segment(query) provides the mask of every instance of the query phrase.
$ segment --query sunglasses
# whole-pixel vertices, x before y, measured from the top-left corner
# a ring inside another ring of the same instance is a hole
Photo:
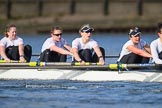
[[[162,34],[162,31],[158,32],[161,34]]]
[[[85,31],[85,33],[92,33],[92,31],[90,29],[89,31]]]
[[[61,33],[59,34],[52,34],[56,36],[61,36],[63,34]]]

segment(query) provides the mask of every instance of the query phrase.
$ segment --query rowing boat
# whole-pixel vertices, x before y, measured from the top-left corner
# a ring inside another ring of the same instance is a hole
[[[72,80],[89,81],[133,81],[150,82],[162,82],[162,73],[161,73],[154,71],[124,71],[120,73],[117,71],[105,71],[87,70],[73,70],[55,69],[2,69],[4,70],[0,70],[0,79],[20,79],[18,80],[27,79],[31,79],[48,80],[52,80],[50,79],[57,80],[62,80],[60,79],[68,80]]]
[[[150,64],[118,64],[100,65],[93,63],[94,64],[87,63],[84,66],[77,63],[44,63],[46,62],[39,63],[35,62],[31,62],[29,63],[0,63],[0,79],[6,79],[4,80],[12,79],[25,80],[23,79],[52,80],[70,80],[89,81],[132,81],[151,82],[162,82],[162,75],[161,71],[154,68],[152,67],[158,67],[162,65]],[[128,70],[131,68],[136,68],[138,69]]]

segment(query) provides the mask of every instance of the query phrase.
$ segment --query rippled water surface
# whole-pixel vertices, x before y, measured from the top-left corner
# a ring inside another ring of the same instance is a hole
[[[100,107],[103,108],[113,107],[122,108],[131,108],[129,107],[138,108],[145,108],[143,107],[152,108],[160,108],[162,105],[162,85],[161,83],[127,82],[83,82],[79,81],[59,80],[60,81],[48,80],[44,81],[38,80],[4,80],[0,80],[0,100],[1,108],[10,108],[8,107],[17,108],[50,108],[48,107],[54,108],[52,107],[61,108],[96,108]]]

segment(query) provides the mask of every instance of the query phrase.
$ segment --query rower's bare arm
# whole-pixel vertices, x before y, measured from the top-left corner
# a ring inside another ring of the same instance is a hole
[[[127,47],[127,49],[134,53],[144,57],[148,57],[151,58],[153,56],[151,54],[145,51],[135,47],[131,45]]]
[[[19,46],[19,51],[20,59],[19,57],[20,62],[26,62],[25,58],[24,57],[24,45],[22,44],[20,45]]]
[[[11,61],[10,60],[7,56],[5,52],[5,47],[4,46],[0,46],[0,54],[3,59],[7,61]]]
[[[97,45],[95,48],[94,46],[94,51],[95,51],[99,59],[99,63],[103,65],[104,63],[105,65],[105,62],[102,54],[99,47]]]
[[[74,55],[72,53],[62,48],[55,46],[54,46],[50,47],[51,52],[52,51],[55,51],[61,54],[66,55]]]
[[[78,61],[82,61],[82,59],[80,57],[78,53],[78,49],[76,48],[72,48],[75,60]]]
[[[19,45],[18,49],[19,47],[19,53],[20,57],[22,54],[24,57],[24,45],[22,44],[20,45]]]
[[[149,45],[147,43],[144,47],[147,52],[151,54],[151,50]]]
[[[67,44],[63,46],[65,47],[65,48],[72,53],[73,53],[72,47],[69,45]]]

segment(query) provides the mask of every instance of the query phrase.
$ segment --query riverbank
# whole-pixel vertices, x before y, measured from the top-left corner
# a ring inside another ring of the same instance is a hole
[[[156,28],[157,23],[160,22],[161,22],[161,17],[157,18],[152,17],[147,18],[142,16],[140,17],[132,17],[134,18],[128,17],[113,17],[94,15],[95,16],[89,15],[84,16],[80,15],[74,15],[72,16],[54,17],[37,17],[25,19],[13,20],[14,19],[6,21],[5,21],[2,23],[1,21],[1,33],[3,32],[3,28],[4,30],[6,24],[11,23],[16,24],[20,33],[34,34],[45,33],[49,32],[50,28],[53,26],[61,26],[64,30],[64,32],[78,32],[79,27],[83,24],[89,23],[94,28],[96,32],[126,32],[130,30],[128,29],[136,26],[140,27],[142,31],[147,32],[154,32]]]
[[[138,1],[130,0],[74,0],[31,0],[0,0],[0,33],[3,33],[6,24],[12,23],[18,26],[19,33],[32,34],[47,33],[52,26],[61,26],[64,30],[64,32],[77,32],[81,25],[88,23],[95,29],[95,32],[127,32],[131,28],[137,26],[143,30],[141,31],[150,32],[154,32],[156,28],[157,23],[162,21],[162,15],[160,14],[162,11],[161,4],[162,6],[162,0],[136,0]]]

